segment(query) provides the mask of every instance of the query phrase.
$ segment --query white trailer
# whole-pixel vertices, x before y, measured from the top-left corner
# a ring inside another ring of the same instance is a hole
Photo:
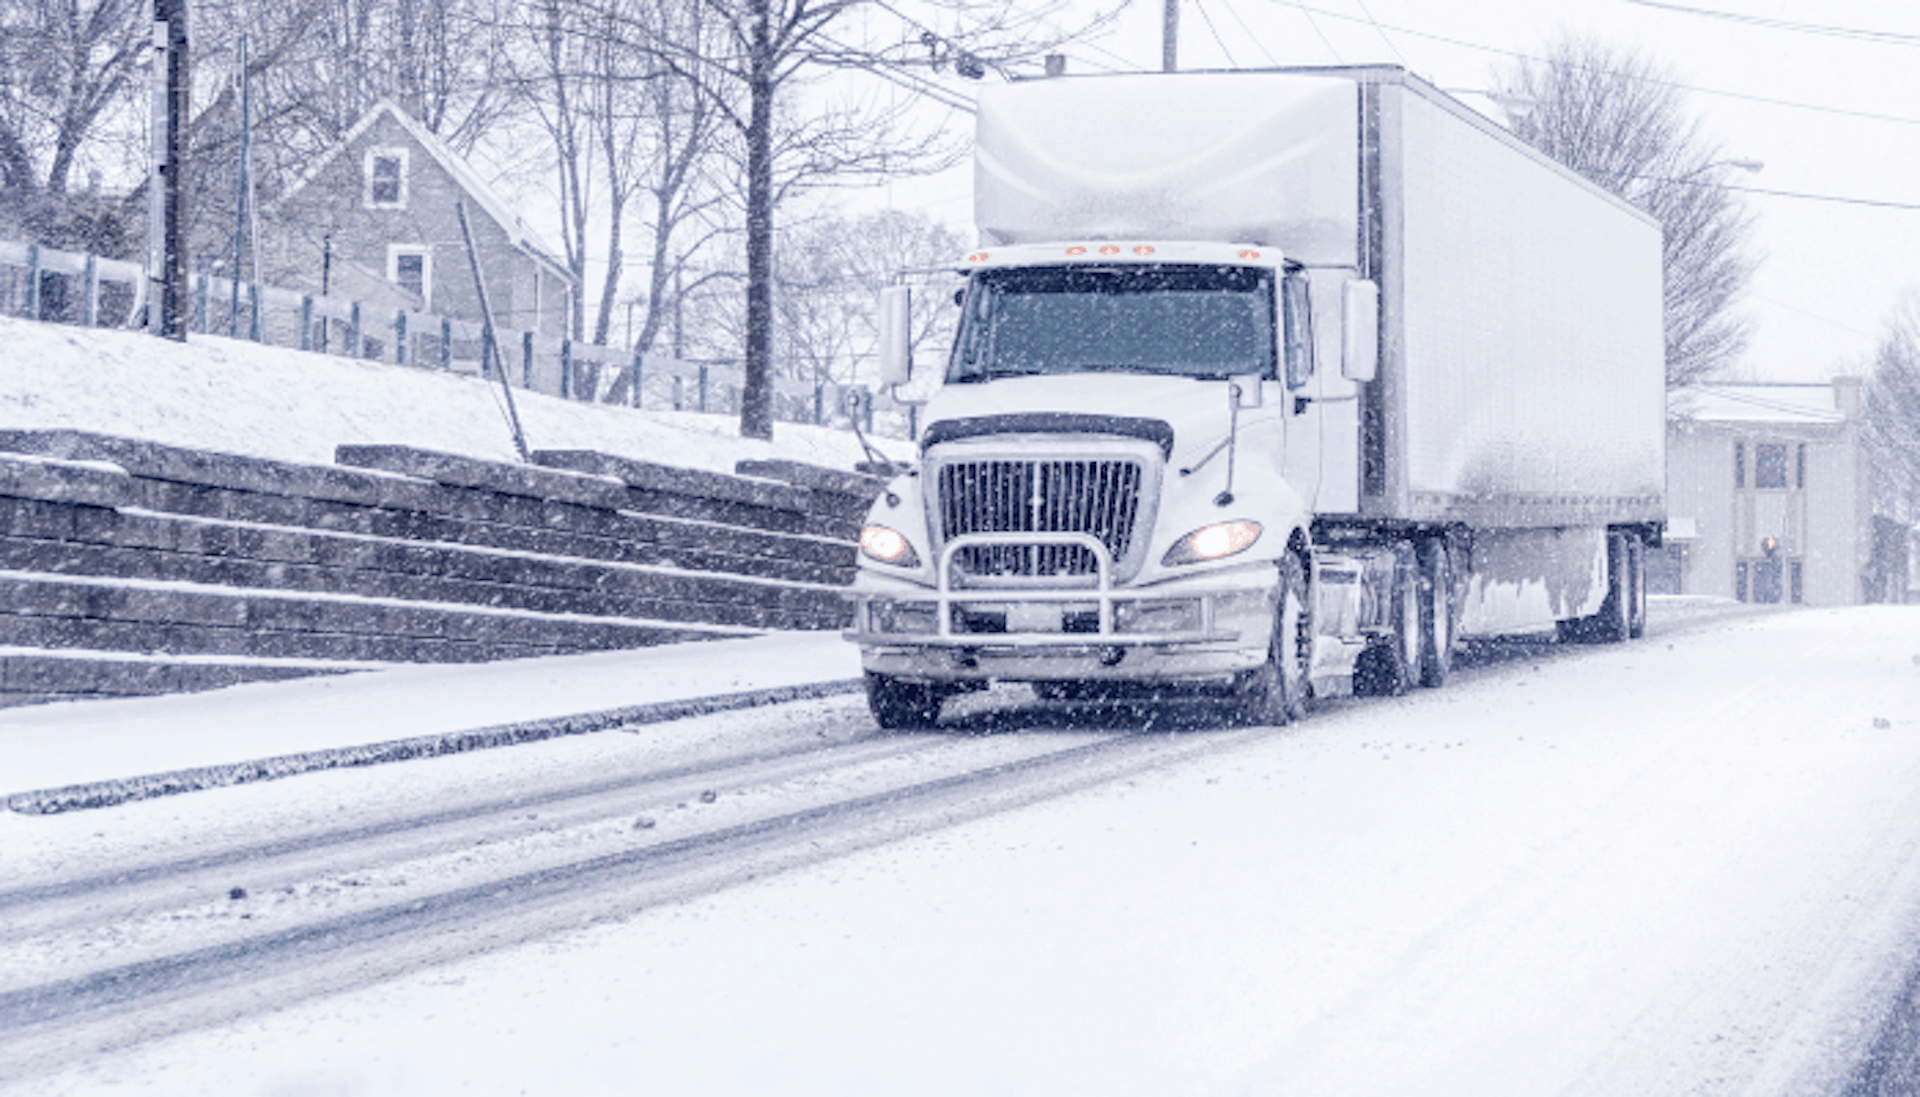
[[[974,199],[981,246],[962,263],[968,278],[957,342],[926,412],[918,462],[876,502],[864,540],[851,639],[860,644],[875,716],[887,727],[928,725],[947,695],[998,680],[1033,682],[1046,695],[1124,688],[1223,690],[1257,720],[1293,720],[1309,697],[1441,684],[1462,637],[1556,630],[1571,640],[1636,637],[1644,624],[1643,547],[1658,543],[1664,519],[1665,433],[1660,231],[1652,219],[1518,142],[1502,129],[1396,67],[1058,78],[985,89],[979,103]],[[890,382],[907,377],[903,331],[882,335]]]

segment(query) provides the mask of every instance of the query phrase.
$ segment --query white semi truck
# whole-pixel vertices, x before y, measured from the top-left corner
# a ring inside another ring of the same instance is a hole
[[[1661,234],[1652,219],[1525,146],[1501,128],[1397,67],[1051,78],[986,89],[980,95],[975,163],[978,250],[965,257],[957,339],[925,412],[917,459],[876,501],[863,536],[850,639],[860,646],[873,713],[885,728],[928,727],[948,696],[997,681],[1030,682],[1042,694],[1216,692],[1253,722],[1297,720],[1309,697],[1441,685],[1464,637],[1558,631],[1564,638],[1603,641],[1638,636],[1644,624],[1643,552],[1662,537],[1665,481]],[[907,379],[904,288],[883,299],[882,372],[895,385]]]

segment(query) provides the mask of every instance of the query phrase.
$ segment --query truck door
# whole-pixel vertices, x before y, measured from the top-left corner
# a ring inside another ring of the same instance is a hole
[[[1344,292],[1353,272],[1337,268],[1291,271],[1281,283],[1284,358],[1283,365],[1287,423],[1284,469],[1288,481],[1317,514],[1352,514],[1358,512],[1359,486],[1358,384],[1342,376]]]

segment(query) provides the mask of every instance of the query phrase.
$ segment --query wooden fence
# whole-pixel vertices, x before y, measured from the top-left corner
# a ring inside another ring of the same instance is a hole
[[[503,369],[510,384],[559,398],[651,409],[737,414],[744,371],[732,362],[694,362],[589,344],[530,331],[498,330],[489,342],[480,323],[411,310],[375,308],[354,300],[308,294],[201,274],[190,276],[191,331],[493,379]],[[93,327],[139,328],[145,323],[146,271],[140,264],[0,240],[0,310],[28,319]],[[916,409],[861,385],[816,384],[775,379],[775,417],[783,421],[846,428],[856,416],[862,429],[880,436],[910,439],[917,434]]]

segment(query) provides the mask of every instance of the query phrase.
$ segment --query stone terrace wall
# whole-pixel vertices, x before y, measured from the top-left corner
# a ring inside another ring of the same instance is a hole
[[[467,662],[637,646],[780,629],[838,630],[848,619],[840,589],[852,578],[859,524],[879,482],[869,477],[783,462],[743,463],[744,476],[709,473],[578,451],[536,453],[533,465],[504,464],[397,446],[342,446],[333,465],[291,464],[74,431],[0,431],[0,704],[203,689],[240,682],[422,662]]]

